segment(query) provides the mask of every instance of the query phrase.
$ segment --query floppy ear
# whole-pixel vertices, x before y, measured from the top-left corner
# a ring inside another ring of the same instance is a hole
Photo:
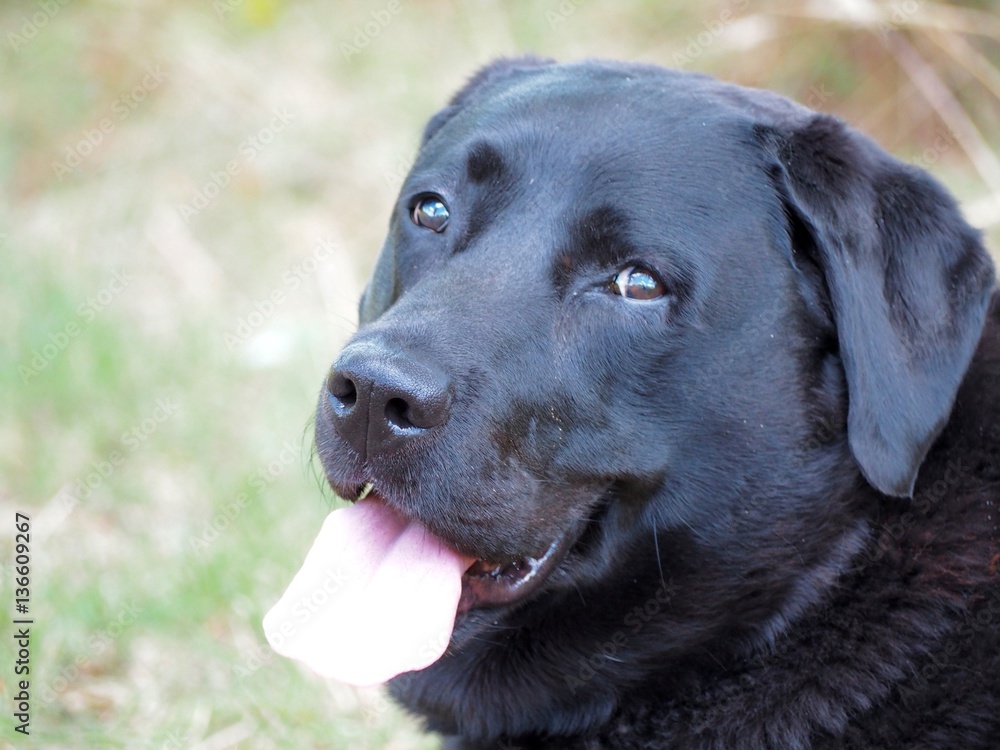
[[[440,129],[448,121],[472,99],[497,82],[539,67],[553,64],[555,60],[529,55],[513,58],[502,57],[495,60],[478,70],[452,98],[446,106],[432,117],[425,127],[422,138],[421,147],[429,141]]]
[[[868,482],[884,494],[911,497],[921,462],[947,420],[958,388],[978,342],[994,280],[992,263],[976,232],[963,220],[955,203],[943,187],[922,170],[892,159],[873,142],[834,118],[811,113],[793,124],[759,130],[777,162],[771,167],[790,222],[798,228],[791,232],[795,252],[809,252],[825,277],[848,388],[848,436],[851,450]]]

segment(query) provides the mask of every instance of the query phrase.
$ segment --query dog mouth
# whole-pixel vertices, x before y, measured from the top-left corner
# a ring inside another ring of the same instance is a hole
[[[584,535],[584,531],[594,517],[592,516],[555,537],[543,553],[537,556],[523,556],[513,557],[499,562],[477,558],[462,575],[462,590],[456,614],[461,615],[472,610],[495,608],[513,605],[527,599],[550,579]],[[358,488],[354,495],[354,502],[369,498],[381,503],[392,504],[381,492],[376,491],[373,482],[368,482]]]
[[[374,685],[406,672],[424,669],[445,654],[458,623],[473,613],[525,602],[548,581],[552,581],[572,551],[584,552],[595,531],[593,516],[579,520],[557,536],[539,556],[513,556],[501,562],[479,558],[470,548],[471,542],[444,535],[414,516],[404,514],[396,503],[366,485],[355,493],[351,505],[330,512],[296,576],[265,618],[264,627],[269,642],[280,653],[304,662],[321,675],[358,685]],[[464,638],[472,631],[463,627]]]
[[[572,535],[563,534],[551,543],[547,550],[540,557],[523,557],[497,564],[478,559],[462,576],[462,592],[458,607],[458,614],[474,609],[510,605],[526,598],[543,584],[564,559],[569,548]]]

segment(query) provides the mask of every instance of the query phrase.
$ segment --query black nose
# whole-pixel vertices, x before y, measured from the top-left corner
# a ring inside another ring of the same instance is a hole
[[[415,438],[443,425],[448,420],[451,398],[448,378],[440,369],[415,357],[391,352],[373,343],[357,342],[345,348],[330,371],[326,385],[336,430],[364,459],[374,455],[391,452],[413,442]]]

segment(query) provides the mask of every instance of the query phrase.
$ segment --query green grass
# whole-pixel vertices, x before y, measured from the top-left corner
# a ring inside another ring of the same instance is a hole
[[[356,55],[342,50],[385,4],[232,0],[233,12],[217,13],[210,2],[71,0],[15,50],[11,40],[42,6],[34,2],[6,3],[0,13],[0,394],[0,535],[4,612],[12,606],[11,558],[15,510],[32,516],[32,736],[27,743],[2,722],[3,742],[49,748],[436,748],[378,689],[361,691],[325,682],[270,653],[261,634],[261,617],[286,586],[333,501],[311,461],[310,417],[325,369],[354,326],[355,306],[422,123],[472,71],[495,55],[531,51],[560,58],[619,57],[669,63],[728,9],[726,28],[685,65],[752,85],[769,86],[804,100],[822,90],[824,108],[864,127],[903,158],[918,159],[950,117],[968,118],[996,151],[998,96],[970,72],[969,63],[947,56],[921,20],[940,6],[928,2],[900,28],[955,97],[960,111],[939,112],[923,100],[869,24],[784,14],[780,2],[716,3],[695,11],[677,2],[412,3],[400,0],[400,12]],[[999,191],[959,144],[940,153],[933,166],[1000,246],[1000,215],[989,199]],[[985,26],[982,34],[961,36],[996,69],[1000,38]],[[105,133],[67,174],[55,168],[107,119]],[[4,717],[13,691],[13,657],[0,646]],[[292,119],[257,148],[246,140],[266,134],[278,109]],[[185,218],[182,206],[226,183],[206,205]],[[146,78],[158,65],[162,81]]]

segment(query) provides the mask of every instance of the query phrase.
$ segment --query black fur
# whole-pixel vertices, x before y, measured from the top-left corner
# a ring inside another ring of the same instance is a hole
[[[846,125],[770,94],[649,66],[596,62],[562,65],[531,59],[501,61],[479,73],[428,126],[419,157],[402,190],[385,245],[361,304],[362,326],[344,351],[402,368],[412,361],[447,385],[447,422],[393,449],[358,455],[334,428],[329,401],[321,398],[317,422],[318,447],[332,486],[348,498],[367,480],[391,503],[469,554],[492,561],[538,554],[561,533],[579,534],[567,558],[531,597],[514,605],[460,614],[449,650],[435,665],[392,681],[392,694],[456,748],[719,748],[1000,748],[1000,315],[990,258],[948,194],[928,175],[891,157]],[[611,281],[624,266],[648,267],[664,283],[667,297],[640,303],[611,293]],[[450,222],[440,234],[417,226],[409,218],[416,200],[439,194],[450,209]]]

